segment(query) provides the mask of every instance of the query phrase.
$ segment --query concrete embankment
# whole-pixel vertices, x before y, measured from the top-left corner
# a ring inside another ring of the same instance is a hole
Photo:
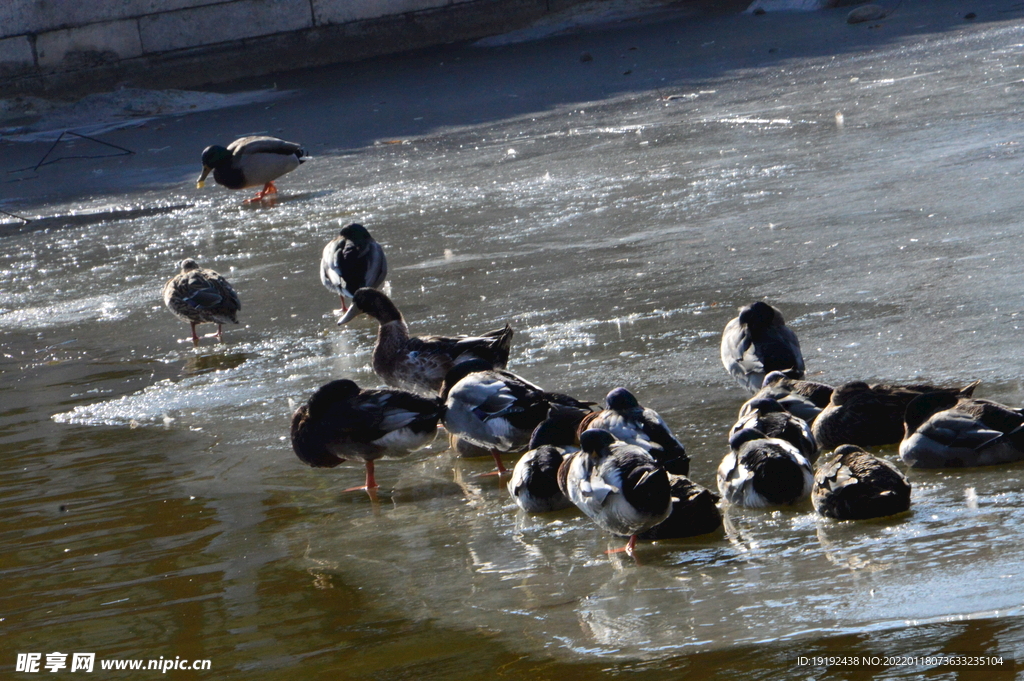
[[[81,2],[77,0],[10,0],[0,4],[0,97],[22,93],[64,97],[120,86],[188,87],[295,68],[343,62],[477,38],[518,29],[543,18],[581,5],[678,4],[665,0],[126,0],[122,2]]]

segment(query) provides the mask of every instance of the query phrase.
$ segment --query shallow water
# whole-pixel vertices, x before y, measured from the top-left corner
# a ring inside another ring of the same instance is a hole
[[[597,401],[619,384],[659,411],[688,447],[695,481],[712,487],[728,430],[745,395],[719,364],[720,331],[738,307],[763,297],[782,309],[800,338],[815,380],[982,382],[978,396],[1021,404],[1019,181],[1023,24],[1012,15],[988,24],[932,26],[929,8],[910,4],[881,29],[850,38],[840,12],[758,18],[749,16],[666,22],[497,49],[452,48],[439,55],[457,70],[437,76],[429,55],[294,76],[323,88],[275,104],[273,125],[315,147],[316,158],[280,181],[276,206],[241,206],[239,194],[190,188],[199,170],[192,129],[224,137],[254,130],[264,105],[198,114],[110,135],[119,144],[158,150],[173,132],[185,149],[41,169],[34,181],[6,182],[5,211],[50,219],[40,230],[11,221],[0,243],[0,448],[4,452],[0,496],[2,665],[21,652],[96,652],[99,658],[211,658],[216,678],[588,678],[634,673],[647,677],[822,678],[823,667],[798,667],[797,655],[983,652],[1023,659],[1024,468],[912,473],[913,510],[898,518],[862,523],[824,521],[806,507],[765,512],[726,508],[726,530],[715,536],[642,545],[635,562],[604,551],[621,544],[572,512],[527,517],[493,479],[476,478],[491,462],[454,459],[441,439],[409,460],[379,463],[380,503],[341,490],[362,482],[362,466],[309,470],[293,456],[287,438],[290,414],[317,386],[336,377],[376,385],[369,361],[375,329],[365,318],[338,329],[331,311],[338,301],[318,284],[319,251],[343,223],[362,221],[387,250],[393,296],[416,333],[472,333],[510,322],[517,329],[510,368],[545,387]],[[352,88],[399,64],[428,87],[507,76],[509,65],[558,56],[574,70],[585,47],[608,79],[566,85],[574,96],[530,93],[539,101],[492,108],[472,123],[442,96],[423,102],[425,122],[395,124],[372,144],[373,127],[323,132],[347,99],[391,96]],[[242,297],[241,325],[194,351],[160,299],[162,285],[185,255],[228,276]],[[799,53],[787,30],[852,41],[841,50]],[[954,670],[889,668],[884,678],[956,678]],[[681,63],[668,44],[704,44],[706,60]],[[637,77],[627,86],[618,81],[622,63]],[[7,145],[11,165],[30,152]]]

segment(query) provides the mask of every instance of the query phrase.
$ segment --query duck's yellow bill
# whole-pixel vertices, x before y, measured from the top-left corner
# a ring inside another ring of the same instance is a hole
[[[197,188],[203,188],[205,185],[205,180],[212,169],[204,164],[200,178],[198,178],[196,185]]]

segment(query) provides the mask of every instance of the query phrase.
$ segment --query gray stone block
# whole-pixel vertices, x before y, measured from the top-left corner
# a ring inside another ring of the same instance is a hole
[[[77,27],[83,25],[137,17],[148,14],[206,5],[215,0],[0,0],[0,38],[30,33],[41,33],[57,29]]]
[[[114,62],[122,59],[140,56],[142,51],[137,24],[135,19],[86,25],[82,27],[46,32],[37,36],[36,47],[39,66],[43,68],[55,68],[59,66],[75,67],[99,63]]]
[[[311,0],[317,25],[343,24],[349,22],[383,17],[440,8],[453,4],[451,0]]]
[[[27,68],[34,65],[34,58],[32,48],[28,38],[24,36],[14,37],[15,38],[0,39],[0,68],[15,69]]]
[[[227,3],[146,16],[138,19],[143,48],[147,54],[188,48],[311,28],[313,23],[309,0],[237,0]]]

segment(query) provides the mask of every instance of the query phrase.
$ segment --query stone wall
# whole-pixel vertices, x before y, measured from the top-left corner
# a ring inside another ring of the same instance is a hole
[[[0,97],[20,93],[67,96],[124,85],[138,86],[187,87],[287,69],[346,61],[480,37],[519,28],[551,12],[561,11],[584,0],[1,0],[0,5]]]

